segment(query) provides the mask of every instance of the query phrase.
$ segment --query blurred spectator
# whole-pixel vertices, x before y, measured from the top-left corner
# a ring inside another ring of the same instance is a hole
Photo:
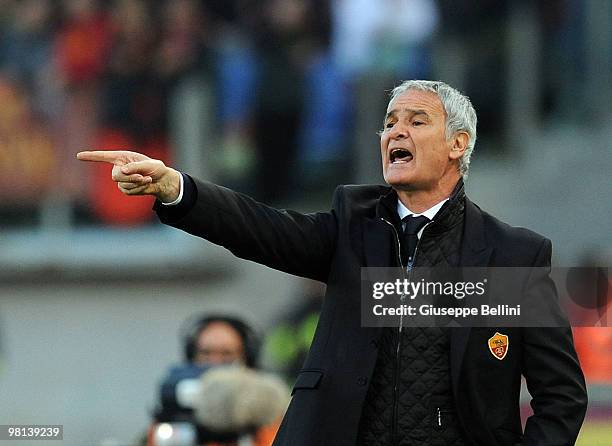
[[[94,0],[62,0],[64,19],[58,31],[54,44],[54,62],[58,79],[63,87],[63,98],[55,125],[58,137],[61,143],[56,146],[56,158],[60,168],[67,169],[75,151],[92,144],[99,124],[99,111],[98,107],[100,79],[105,69],[112,38],[110,22],[107,12]],[[78,197],[82,195],[82,183],[80,178],[71,171],[57,171],[57,187],[65,196]]]
[[[440,34],[437,40],[438,62],[436,69],[438,77],[465,92],[478,112],[478,121],[479,135],[486,136],[499,135],[504,129],[505,96],[499,92],[504,92],[507,53],[502,50],[506,45],[508,15],[511,4],[508,0],[487,0],[476,2],[468,0],[438,0],[440,7]],[[518,5],[523,2],[514,2]]]
[[[195,0],[166,1],[153,3],[142,0],[121,0],[116,2],[111,14],[112,36],[107,62],[100,86],[101,106],[101,120],[92,145],[106,149],[129,148],[171,162],[172,149],[169,144],[169,104],[175,88],[185,76],[199,70],[206,57],[203,38],[207,30],[207,21],[199,2]],[[151,219],[151,200],[144,199],[135,204],[101,179],[109,172],[106,166],[97,165],[90,168],[90,204],[95,217],[108,224],[129,225],[143,224]],[[202,150],[198,146],[188,150]]]
[[[60,70],[67,85],[74,88],[87,85],[97,80],[103,72],[111,40],[111,36],[108,17],[106,13],[99,7],[97,0],[64,0],[63,4],[66,15],[66,20],[59,32],[56,45],[56,54]]]
[[[263,3],[261,23],[257,33],[258,43],[257,47],[259,66],[256,105],[254,113],[254,138],[257,155],[256,174],[258,191],[257,198],[270,203],[277,203],[288,198],[297,185],[294,179],[303,172],[298,162],[300,130],[304,114],[305,97],[310,93],[304,89],[306,72],[316,58],[326,46],[326,11],[325,4],[314,0],[268,0]]]
[[[297,304],[290,309],[266,336],[264,347],[264,356],[266,364],[282,374],[288,382],[293,382],[303,365],[311,345],[319,318],[324,294],[324,286],[318,282],[309,281],[304,288],[302,295],[297,299]]]
[[[418,78],[427,78],[430,73],[431,56],[430,49],[431,40],[438,23],[438,9],[435,0],[342,0],[332,3],[334,7],[334,54],[343,72],[350,77],[358,77],[368,73],[389,73],[399,79]]]
[[[113,35],[110,48],[108,61],[102,83],[102,119],[103,128],[121,131],[127,137],[147,137],[152,133],[158,133],[163,120],[160,118],[162,103],[159,95],[155,93],[157,89],[154,73],[152,72],[158,34],[152,12],[144,0],[122,0],[117,3],[112,15]]]
[[[47,91],[46,78],[52,55],[53,3],[45,0],[26,0],[3,5],[3,26],[0,30],[0,100],[3,105],[0,115],[0,192],[2,199],[1,211],[3,224],[33,222],[40,198],[45,196],[53,183],[50,177],[56,163],[52,134],[45,121],[44,106]]]
[[[162,79],[176,79],[185,74],[199,65],[202,51],[203,38],[206,34],[206,21],[198,0],[169,0],[164,5],[162,13],[161,41],[158,49],[155,70]]]
[[[27,93],[32,95],[32,106],[37,107],[42,99],[42,95],[39,89],[43,87],[44,72],[48,70],[52,54],[52,39],[54,13],[53,2],[46,0],[24,0],[15,4],[14,17],[1,36],[0,55],[0,66],[4,76],[20,83]]]
[[[3,29],[7,28],[12,21],[16,6],[19,0],[0,0],[0,25]]]
[[[542,33],[542,51],[549,57],[542,58],[541,68],[542,82],[542,96],[540,100],[540,106],[544,118],[548,117],[557,118],[575,113],[577,106],[584,107],[584,92],[582,88],[575,88],[584,82],[584,72],[586,64],[585,43],[585,30],[584,26],[586,5],[584,1],[578,0],[538,0],[537,5],[538,17]]]
[[[31,209],[39,198],[45,195],[54,182],[53,173],[57,166],[51,134],[45,125],[33,111],[26,90],[15,84],[0,78],[0,102],[2,106],[0,110],[0,193],[2,214],[4,222],[11,219],[10,209]]]
[[[259,67],[256,50],[255,29],[260,20],[260,4],[252,0],[239,0],[229,1],[207,0],[206,5],[207,13],[210,17],[212,45],[214,46],[214,74],[216,82],[216,96],[220,135],[219,151],[216,155],[222,181],[239,189],[245,189],[254,168],[255,152],[253,145],[253,116],[256,98],[256,89]]]
[[[333,20],[332,49],[333,59],[339,72],[350,87],[350,95],[344,95],[345,102],[337,108],[351,111],[343,116],[344,122],[352,131],[351,150],[347,158],[352,161],[351,169],[358,182],[381,183],[380,154],[372,148],[379,146],[376,133],[380,128],[380,120],[387,104],[384,91],[402,79],[426,79],[431,76],[432,40],[438,25],[439,15],[437,4],[434,0],[339,0],[331,3]]]

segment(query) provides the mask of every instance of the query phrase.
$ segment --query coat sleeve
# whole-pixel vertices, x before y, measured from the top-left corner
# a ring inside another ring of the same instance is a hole
[[[532,397],[531,404],[534,414],[527,419],[522,446],[567,445],[574,445],[586,412],[587,402],[587,395],[584,377],[574,348],[571,329],[569,325],[565,327],[525,328],[523,334],[523,355],[522,372],[525,377],[528,389]],[[544,239],[535,261],[532,276],[528,279],[529,294],[539,299],[548,299],[547,310],[559,311],[558,316],[566,320],[558,305],[555,285],[549,276],[551,255],[551,241]]]
[[[188,197],[186,206],[177,207],[163,206],[158,203],[153,207],[162,222],[225,247],[238,257],[256,262],[287,273],[326,282],[335,248],[337,233],[336,211],[304,214],[288,210],[280,210],[264,205],[245,195],[211,183],[192,179],[186,175],[185,187]],[[335,201],[341,193],[340,187],[334,196]]]

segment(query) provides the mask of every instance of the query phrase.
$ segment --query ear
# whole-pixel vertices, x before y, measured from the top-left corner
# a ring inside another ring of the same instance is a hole
[[[451,139],[452,145],[451,149],[449,153],[449,159],[454,160],[461,158],[464,154],[469,142],[469,136],[467,132],[461,131],[455,134]]]

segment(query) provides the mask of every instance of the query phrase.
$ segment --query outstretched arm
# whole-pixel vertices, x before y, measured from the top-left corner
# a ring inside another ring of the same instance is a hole
[[[258,202],[247,196],[207,182],[193,180],[185,175],[186,181],[185,186],[191,198],[188,205],[172,206],[160,206],[156,204],[155,209],[162,222],[225,247],[238,256],[292,274],[326,282],[334,250],[338,227],[334,212],[304,214],[297,212],[275,209]],[[170,203],[179,196],[181,173],[167,166],[162,162],[135,152],[123,151],[94,151],[78,153],[77,158],[86,161],[108,162],[113,164],[112,178],[125,195],[154,195],[160,202]],[[337,193],[335,198],[340,200],[341,193]]]

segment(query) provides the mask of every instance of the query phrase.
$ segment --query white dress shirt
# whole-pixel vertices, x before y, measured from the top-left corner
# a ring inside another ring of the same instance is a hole
[[[427,217],[431,221],[435,216],[444,204],[448,199],[448,197],[421,213],[417,213],[413,212],[409,209],[398,199],[397,204],[397,211],[402,222],[404,218],[411,215],[415,217],[422,216]],[[422,233],[426,225],[425,224],[417,234],[417,237],[420,239]],[[404,229],[405,223],[402,223],[402,229]]]

